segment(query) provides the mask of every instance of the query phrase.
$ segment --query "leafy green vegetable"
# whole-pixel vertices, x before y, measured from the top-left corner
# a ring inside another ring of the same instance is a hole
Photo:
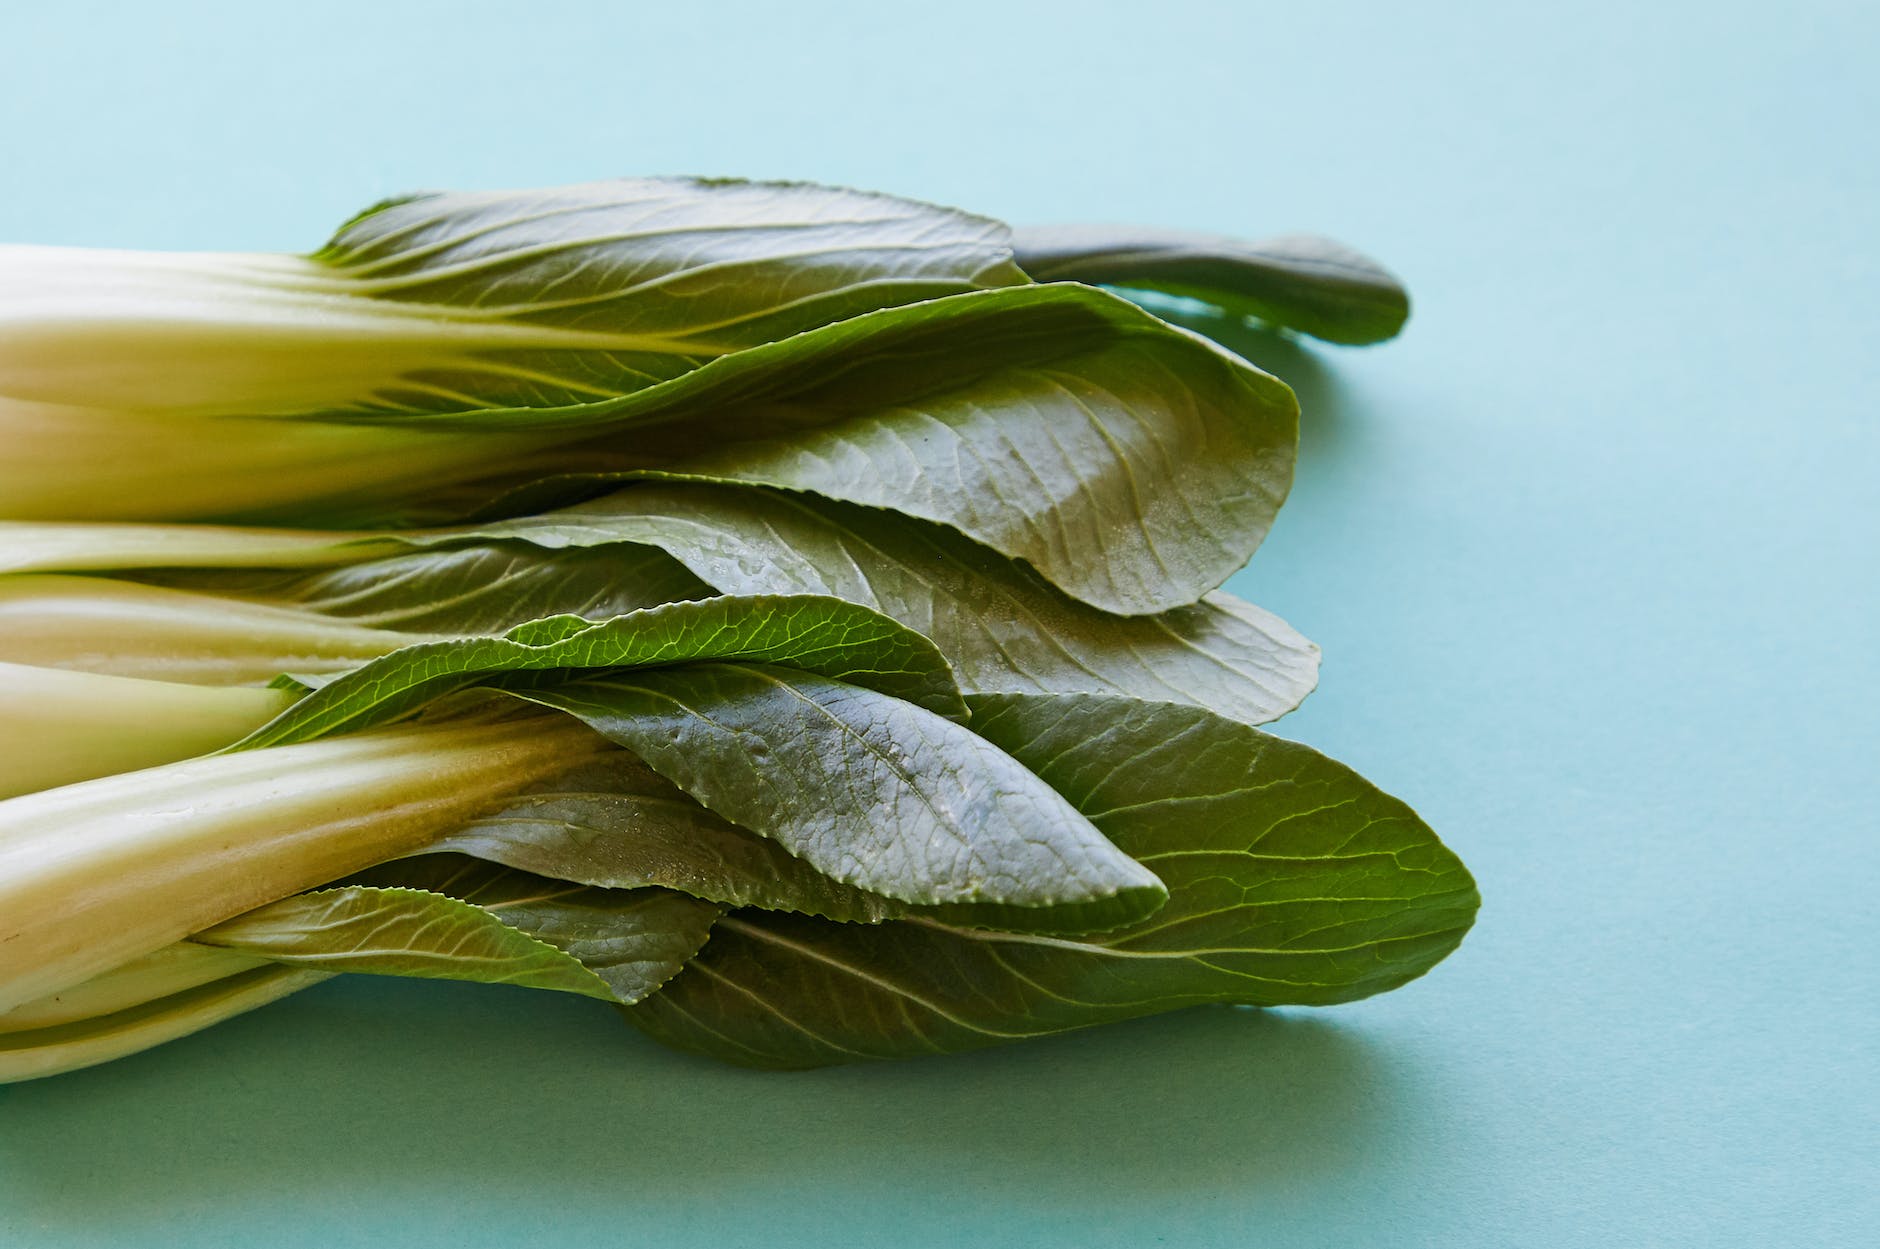
[[[192,941],[256,958],[327,971],[482,981],[569,992],[630,1005],[658,989],[703,945],[719,907],[663,889],[596,889],[451,855],[433,854],[379,866],[339,886],[283,899],[196,934]]]
[[[562,717],[525,717],[368,733],[270,750],[217,755],[93,780],[0,801],[0,1012],[73,985],[255,907],[418,849],[521,787],[609,747],[589,730]]]
[[[362,212],[309,258],[0,249],[0,728],[23,743],[0,762],[0,1080],[64,1071],[176,1037],[342,971],[523,985],[606,1000],[660,1038],[750,1064],[787,1066],[958,1049],[1204,1002],[1318,1005],[1364,997],[1422,974],[1461,940],[1477,905],[1469,875],[1408,808],[1307,749],[1258,732],[1313,688],[1318,651],[1277,618],[1215,590],[1260,544],[1291,484],[1298,406],[1283,383],[1145,309],[1179,298],[1341,342],[1388,338],[1408,313],[1401,287],[1373,262],[1318,239],[1250,243],[1137,230],[1027,231],[931,205],[805,184],[632,179],[539,191],[409,196]],[[244,517],[298,529],[110,522]]]
[[[283,711],[293,696],[277,690],[234,688],[220,689],[0,662],[0,737],[7,745],[0,753],[0,799],[57,786],[161,764],[218,749],[256,729]]]
[[[1074,940],[1026,934],[975,932],[916,917],[871,929],[744,910],[720,920],[709,943],[678,978],[627,1016],[661,1040],[735,1062],[787,1067],[965,1049],[1206,1002],[1322,1005],[1369,996],[1419,976],[1456,946],[1472,921],[1478,897],[1467,872],[1409,809],[1313,751],[1196,709],[1098,697],[993,696],[975,699],[975,726],[1074,802],[1123,850],[1158,872],[1170,889],[1168,905],[1137,925]]]
[[[489,684],[577,716],[724,817],[774,840],[836,881],[916,904],[961,906],[965,916],[1082,927],[1122,922],[1159,904],[1163,891],[1153,877],[1116,851],[1056,794],[979,737],[946,718],[966,718],[945,662],[924,638],[865,608],[833,598],[729,597],[668,605],[597,624],[574,617],[549,618],[497,638],[424,643],[400,650],[324,685],[241,745],[253,749],[384,724],[458,690]],[[598,675],[570,681],[583,668]]]
[[[676,601],[710,596],[714,591],[661,551],[625,546],[614,549],[552,552],[521,542],[493,542],[464,547],[415,551],[315,572],[172,571],[144,578],[237,599],[319,614],[323,618],[401,634],[446,633],[455,636],[496,634],[523,623],[555,615],[578,615],[596,621]]]
[[[274,965],[224,975],[163,995],[141,1000],[110,1013],[88,1015],[47,1027],[10,1031],[0,1027],[0,1084],[49,1077],[124,1057],[191,1034],[235,1016],[266,1005],[329,978],[327,973]]]
[[[240,744],[249,748],[311,739],[393,721],[453,691],[500,681],[513,686],[518,675],[734,659],[786,664],[867,686],[963,720],[965,711],[944,659],[925,638],[868,609],[833,598],[754,596],[675,603],[599,622],[566,615],[530,622],[495,638],[463,638],[416,644],[389,654],[322,686]]]
[[[386,202],[349,221],[314,257],[359,296],[426,312],[451,308],[462,322],[527,327],[514,343],[483,344],[459,360],[411,369],[358,402],[362,410],[415,411],[561,406],[631,392],[721,356],[885,307],[1026,281],[1011,262],[1007,229],[994,221],[905,199],[806,184],[639,177],[539,191],[429,194]]]
[[[1166,895],[1159,880],[1112,845],[1051,788],[982,737],[932,712],[873,690],[805,672],[754,665],[719,663],[636,671],[523,692],[520,696],[566,711],[627,748],[708,808],[778,843],[834,880],[910,903],[953,908],[969,922],[999,922],[1061,930],[1112,926],[1155,910]]]
[[[1282,383],[1208,342],[1099,290],[1062,284],[984,292],[870,314],[715,361],[673,381],[618,400],[551,412],[481,412],[429,419],[430,427],[496,429],[564,422],[588,437],[513,467],[519,487],[492,506],[495,515],[516,515],[568,502],[570,491],[625,478],[730,482],[771,487],[886,509],[945,525],[1034,568],[1073,597],[1120,614],[1147,614],[1192,602],[1240,567],[1263,538],[1290,485],[1297,434],[1297,401]],[[474,495],[442,503],[440,518],[471,506]]]
[[[596,621],[680,599],[708,596],[713,592],[662,552],[635,546],[551,553],[521,543],[492,543],[473,547],[407,553],[317,572],[233,569],[132,572],[125,578],[47,574],[0,575],[0,660],[197,684],[265,684],[281,673],[312,674],[343,672],[399,648],[427,639],[501,634],[512,627],[552,615],[579,615]]]
[[[762,490],[677,484],[639,486],[536,517],[487,526],[480,532],[559,547],[637,542],[659,547],[704,582],[728,594],[825,594],[872,607],[929,637],[947,656],[967,693],[1112,693],[1205,706],[1253,724],[1274,719],[1295,707],[1316,682],[1318,650],[1278,618],[1223,593],[1150,617],[1116,617],[1076,602],[1026,569],[942,528],[881,511]]]
[[[1313,235],[1289,235],[1253,243],[1216,235],[1129,226],[1072,225],[1021,229],[1013,237],[1017,258],[1028,274],[1041,281],[1074,281],[1155,292],[1195,299],[1235,316],[1249,317],[1335,343],[1357,345],[1381,342],[1396,336],[1409,316],[1409,298],[1400,283],[1377,262],[1341,244]]]
[[[591,760],[523,791],[497,812],[471,820],[463,828],[431,845],[434,852],[456,852],[547,877],[611,889],[662,886],[728,906],[805,912],[834,920],[870,923],[907,911],[906,905],[833,880],[769,840],[729,822],[624,751]]]
[[[664,179],[622,179],[545,191],[428,195],[382,204],[352,220],[314,257],[114,252],[38,247],[0,248],[0,426],[10,453],[0,473],[0,516],[53,519],[230,515],[334,497],[385,497],[478,473],[554,441],[531,433],[475,438],[332,425],[323,416],[565,404],[620,394],[670,377],[728,352],[872,309],[1021,281],[1000,224],[891,197],[804,185]]]

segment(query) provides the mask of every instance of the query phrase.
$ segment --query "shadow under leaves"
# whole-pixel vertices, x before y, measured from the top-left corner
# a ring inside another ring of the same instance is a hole
[[[1234,1194],[1239,1202],[1352,1182],[1387,1129],[1377,1120],[1402,1116],[1396,1077],[1357,1033],[1319,1016],[1209,1007],[976,1054],[791,1074],[748,1072],[660,1049],[591,1003],[511,989],[359,979],[332,983],[180,1043],[94,1070],[0,1091],[0,1159],[19,1214],[39,1224],[108,1231],[225,1209],[233,1193],[245,1207],[307,1208],[343,1193],[350,1207],[488,1187],[543,1206],[607,1200],[623,1185],[639,1203],[736,1203],[742,1191],[880,1192],[912,1181],[1030,1209],[1119,1207],[1150,1196]]]

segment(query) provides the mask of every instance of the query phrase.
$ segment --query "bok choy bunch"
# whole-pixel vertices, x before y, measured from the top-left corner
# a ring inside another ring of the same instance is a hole
[[[1369,995],[1421,975],[1461,940],[1476,907],[1469,874],[1413,813],[1335,763],[1254,728],[1295,707],[1316,681],[1318,650],[1274,616],[1217,590],[1258,546],[1290,484],[1297,407],[1277,379],[1091,282],[1186,298],[1342,343],[1391,337],[1408,305],[1381,268],[1321,239],[1260,244],[1105,227],[1020,232],[946,208],[807,185],[640,178],[543,192],[414,196],[362,213],[313,257],[158,256],[0,248],[0,431],[20,455],[0,469],[0,723],[27,746],[0,764],[0,1079],[42,1076],[138,1051],[342,972],[453,977],[579,993],[613,1003],[653,1036],[735,1061],[782,1067],[953,1050],[1204,1002],[1322,1005]]]

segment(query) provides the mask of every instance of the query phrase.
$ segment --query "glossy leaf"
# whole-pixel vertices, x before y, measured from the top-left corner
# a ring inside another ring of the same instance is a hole
[[[745,910],[726,917],[688,970],[628,1015],[638,1026],[671,1043],[749,1065],[790,1067],[966,1049],[1207,1002],[1322,1005],[1365,997],[1420,976],[1456,946],[1472,921],[1478,898],[1468,872],[1408,808],[1314,751],[1193,708],[1086,696],[975,698],[975,725],[1071,800],[1123,849],[1157,872],[1171,889],[1166,907],[1138,924],[1080,940],[963,930],[920,918],[867,929]]]
[[[1409,296],[1394,276],[1370,258],[1329,239],[1310,235],[1291,235],[1255,242],[1207,234],[1131,226],[1074,225],[1024,228],[1015,232],[1014,243],[1020,265],[1039,282],[1072,281],[1156,292],[1199,300],[1234,316],[1249,317],[1335,343],[1355,345],[1380,342],[1396,336],[1409,316]]]

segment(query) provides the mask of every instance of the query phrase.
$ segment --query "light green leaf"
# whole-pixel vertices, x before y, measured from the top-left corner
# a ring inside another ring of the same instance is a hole
[[[473,686],[518,684],[534,674],[672,664],[732,658],[789,664],[874,688],[963,718],[964,710],[944,659],[925,638],[866,608],[831,598],[756,596],[674,603],[596,623],[576,616],[551,617],[517,626],[501,637],[441,640],[404,647],[323,685],[237,746],[242,749],[301,741],[389,722],[450,694]]]
[[[634,542],[659,546],[705,582],[731,594],[792,593],[830,595],[873,607],[929,637],[946,654],[967,693],[1105,693],[1200,705],[1246,723],[1265,723],[1296,707],[1317,681],[1318,649],[1276,617],[1222,592],[1154,616],[1117,617],[1077,602],[1026,569],[944,528],[871,509],[767,491],[677,483],[639,486],[537,517],[491,526],[490,530],[555,547]]]
[[[1467,871],[1410,809],[1314,751],[1193,708],[1088,696],[994,696],[974,699],[975,726],[1076,804],[1123,850],[1157,872],[1171,890],[1166,907],[1133,926],[1079,939],[969,931],[919,918],[866,929],[749,910],[726,916],[688,969],[627,1016],[661,1040],[747,1065],[790,1067],[966,1049],[1207,1002],[1325,1005],[1382,993],[1422,974],[1457,946],[1473,919],[1478,897]]]
[[[1375,261],[1332,240],[1310,235],[1292,235],[1255,242],[1214,235],[1130,226],[1075,225],[1019,229],[1014,235],[1019,264],[1039,282],[1070,281],[1153,291],[1198,300],[1237,317],[1249,317],[1339,344],[1371,344],[1395,337],[1409,316],[1409,297],[1397,279]]]
[[[906,902],[954,907],[963,921],[1084,930],[1128,922],[1159,907],[1164,891],[1154,875],[1120,852],[1056,792],[989,741],[952,721],[876,691],[796,670],[750,664],[704,663],[672,668],[626,671],[517,695],[568,712],[638,756],[705,806],[746,829],[765,835],[834,880]]]
[[[452,855],[428,855],[372,868],[340,886],[285,898],[195,935],[194,942],[315,970],[477,981],[568,992],[624,1003],[636,1002],[662,985],[704,943],[717,906],[663,889],[609,890],[572,884]]]

